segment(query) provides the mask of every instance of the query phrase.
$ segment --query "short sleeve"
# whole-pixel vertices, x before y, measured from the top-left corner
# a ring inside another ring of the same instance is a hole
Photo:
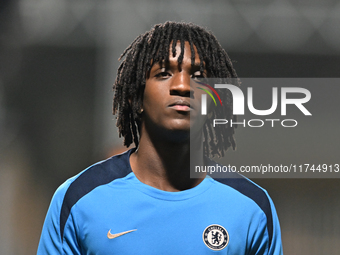
[[[37,255],[48,255],[71,254],[80,254],[79,247],[77,243],[76,230],[72,221],[72,217],[69,217],[67,227],[67,235],[65,230],[64,236],[61,236],[60,225],[60,214],[65,194],[70,183],[70,180],[59,187],[53,196],[45,219],[41,235],[37,252]]]

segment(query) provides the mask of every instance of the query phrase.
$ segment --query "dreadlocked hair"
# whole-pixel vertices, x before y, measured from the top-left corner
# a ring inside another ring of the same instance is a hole
[[[236,72],[229,57],[225,51],[212,33],[201,27],[191,23],[177,22],[171,22],[169,21],[163,24],[157,24],[149,31],[138,36],[125,50],[119,58],[122,61],[118,69],[117,75],[114,86],[113,114],[117,114],[117,120],[116,124],[119,130],[119,137],[124,136],[124,145],[128,147],[133,143],[138,147],[140,134],[141,120],[141,113],[145,83],[153,63],[165,61],[169,61],[169,53],[176,57],[176,43],[171,43],[180,41],[181,51],[177,60],[179,66],[183,60],[185,42],[190,43],[191,55],[191,64],[194,65],[195,59],[195,46],[200,60],[200,71],[209,73],[209,78],[217,77],[220,78],[237,78]],[[234,126],[226,125],[217,125],[214,129],[212,123],[207,121],[203,128],[204,154],[210,157],[218,156],[219,157],[224,156],[224,152],[231,146],[234,150],[236,146],[234,136]],[[232,115],[232,97],[229,90],[223,90],[220,95],[223,99],[223,107],[215,107],[212,117],[223,116],[227,119],[233,119],[235,122],[237,117]]]

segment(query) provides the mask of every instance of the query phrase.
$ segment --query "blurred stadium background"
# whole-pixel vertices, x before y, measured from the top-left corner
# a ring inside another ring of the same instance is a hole
[[[204,26],[212,30],[235,63],[235,67],[240,77],[340,77],[340,2],[336,0],[213,0],[209,1],[169,0],[165,1],[147,0],[140,1],[134,0],[117,1],[97,0],[1,0],[0,5],[0,230],[0,255],[35,254],[44,218],[53,192],[63,181],[93,163],[122,150],[121,142],[116,133],[114,118],[111,114],[112,87],[118,65],[117,59],[125,48],[137,35],[150,29],[152,25],[169,20],[190,21]],[[340,198],[340,179],[259,179],[255,180],[268,190],[275,202],[281,223],[284,252],[289,255],[306,254],[310,255],[340,254]],[[327,153],[339,154],[339,136],[335,136],[333,149],[321,148]],[[309,134],[311,139],[317,134]]]

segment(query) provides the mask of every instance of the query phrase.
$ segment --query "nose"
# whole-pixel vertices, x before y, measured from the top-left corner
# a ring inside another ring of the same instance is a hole
[[[185,73],[186,72],[180,72],[173,76],[170,88],[170,95],[177,95],[185,97],[192,97],[193,95],[193,91],[190,85],[190,75]]]

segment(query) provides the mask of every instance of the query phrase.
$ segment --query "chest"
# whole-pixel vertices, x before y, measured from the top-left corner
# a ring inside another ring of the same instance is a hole
[[[245,207],[242,211],[233,204],[227,205],[212,199],[201,197],[180,201],[166,201],[138,195],[131,195],[118,198],[98,198],[92,201],[87,201],[87,210],[78,205],[74,212],[74,219],[77,226],[77,234],[79,243],[84,254],[146,254],[150,255],[155,254],[247,254],[249,238],[257,223],[253,215],[247,212]]]

